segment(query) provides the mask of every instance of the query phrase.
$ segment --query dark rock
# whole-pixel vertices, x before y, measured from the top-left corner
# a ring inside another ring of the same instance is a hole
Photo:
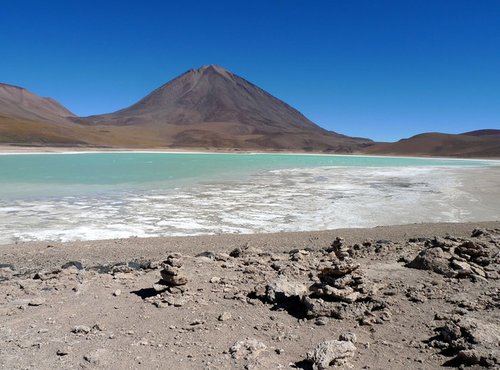
[[[61,269],[75,268],[78,270],[83,270],[83,266],[81,262],[77,261],[69,261],[61,266]]]

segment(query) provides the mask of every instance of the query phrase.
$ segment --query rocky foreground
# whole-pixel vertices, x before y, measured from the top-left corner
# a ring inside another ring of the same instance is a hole
[[[350,244],[340,237],[333,237],[329,246],[317,245],[312,239],[309,247],[278,251],[247,244],[234,246],[225,251],[209,250],[188,254],[166,249],[162,259],[136,259],[97,264],[84,261],[67,261],[55,269],[47,263],[37,268],[32,259],[0,264],[0,367],[7,369],[99,368],[110,369],[136,368],[189,369],[325,369],[337,367],[360,369],[433,369],[442,367],[477,368],[500,368],[500,228],[471,228],[467,237],[446,235],[410,237],[404,240],[369,240]]]

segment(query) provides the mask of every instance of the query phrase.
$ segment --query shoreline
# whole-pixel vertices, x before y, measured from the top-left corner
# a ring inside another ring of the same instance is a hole
[[[54,241],[34,241],[6,244],[0,245],[0,260],[4,263],[16,266],[23,265],[27,268],[55,268],[70,260],[81,260],[92,263],[116,262],[141,258],[160,259],[169,252],[179,252],[184,254],[193,255],[206,251],[221,252],[228,252],[234,248],[247,245],[275,252],[281,252],[295,248],[309,248],[318,249],[328,247],[336,237],[343,237],[348,244],[361,243],[366,240],[390,240],[396,242],[401,242],[409,238],[428,237],[452,235],[466,238],[474,228],[485,228],[500,229],[500,220],[490,221],[455,223],[418,223],[402,225],[380,226],[369,228],[346,228],[326,230],[270,233],[205,235],[158,237],[134,237],[122,239],[86,240],[60,242]],[[37,261],[34,265],[31,261]]]
[[[439,156],[417,156],[393,155],[389,154],[381,155],[365,154],[361,152],[349,153],[335,153],[290,151],[270,150],[246,150],[232,149],[234,150],[213,148],[207,149],[192,149],[152,148],[133,148],[119,147],[115,148],[93,147],[55,147],[0,145],[0,155],[60,154],[102,154],[113,153],[168,154],[233,154],[256,155],[296,155],[319,156],[339,156],[362,157],[385,158],[435,159],[438,160],[476,160],[496,162],[500,165],[500,157],[461,157],[451,156],[447,157]]]

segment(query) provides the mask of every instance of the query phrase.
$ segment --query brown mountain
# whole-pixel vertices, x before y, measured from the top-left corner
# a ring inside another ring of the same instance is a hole
[[[500,157],[500,136],[488,134],[462,134],[424,133],[393,143],[378,143],[365,149],[364,152],[368,154],[398,155],[411,156],[441,156],[464,157]],[[475,133],[493,131],[500,131],[498,130],[480,130]]]
[[[219,66],[210,65],[189,71],[159,88],[130,107],[113,113],[86,117],[74,117],[69,111],[50,99],[38,97],[24,89],[10,87],[0,105],[0,143],[48,145],[91,145],[115,147],[229,149],[264,150],[286,150],[338,152],[352,152],[372,143],[369,139],[353,138],[325,130],[313,123],[296,110],[253,84]]]
[[[500,136],[500,130],[496,129],[483,129],[481,130],[477,130],[464,133],[460,134],[462,135],[475,136],[482,136],[480,137],[489,136]]]
[[[75,115],[56,101],[50,98],[41,97],[21,87],[5,84],[0,84],[0,143],[20,145],[41,145],[48,146],[52,145],[61,146],[87,145],[97,143],[101,140],[99,130],[81,127],[71,121]]]
[[[277,150],[331,152],[363,152],[369,154],[473,157],[500,157],[500,130],[491,129],[474,131],[458,135],[435,133],[426,133],[392,143],[374,143],[369,139],[353,138],[325,130],[313,123],[292,107],[242,78],[218,66],[211,65],[189,71],[160,87],[130,107],[113,113],[86,117],[77,117],[54,100],[40,97],[24,89],[12,85],[0,84],[0,143],[22,145],[95,146],[141,148],[185,148],[210,149]]]
[[[162,86],[132,106],[114,113],[83,118],[74,121],[87,125],[112,127],[140,127],[155,134],[155,139],[161,139],[164,145],[174,147],[205,147],[228,148],[333,151],[341,151],[350,152],[372,141],[366,139],[352,138],[325,130],[313,123],[292,107],[242,78],[219,66],[211,65],[191,70]]]
[[[67,122],[66,117],[74,116],[72,113],[56,101],[50,98],[40,97],[25,89],[17,86],[0,83],[0,115],[7,117],[14,117],[22,119],[56,122]]]

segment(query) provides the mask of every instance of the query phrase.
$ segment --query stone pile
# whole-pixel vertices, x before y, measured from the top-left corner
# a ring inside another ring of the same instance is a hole
[[[500,231],[495,230],[485,231],[476,229],[472,232],[473,237],[469,239],[465,239],[449,237],[443,238],[436,238],[425,241],[424,248],[412,261],[407,264],[407,267],[433,271],[451,278],[469,278],[473,280],[496,279],[500,279],[499,268],[500,270],[500,243],[496,237],[500,236]]]
[[[477,319],[465,317],[452,317],[446,319],[443,325],[438,327],[436,331],[438,335],[429,341],[429,346],[441,349],[445,353],[450,354],[455,357],[452,361],[457,365],[461,364],[468,365],[479,365],[484,367],[497,368],[500,366],[500,349],[499,345],[500,335],[500,326],[492,322],[487,323]]]
[[[321,267],[315,279],[315,283],[308,288],[311,294],[302,298],[307,311],[307,317],[311,318],[324,317],[333,317],[339,319],[352,318],[356,318],[368,323],[367,316],[371,311],[380,310],[386,308],[385,303],[379,300],[374,298],[373,293],[364,280],[363,274],[360,269],[360,264],[354,261],[350,256],[350,249],[341,238],[337,238],[328,250],[329,253],[335,255],[329,265]],[[384,313],[384,317],[388,318],[388,314]]]
[[[188,275],[184,268],[182,257],[181,253],[173,253],[168,256],[166,260],[161,263],[161,279],[153,285],[154,292],[161,293],[155,297],[151,297],[150,301],[159,307],[171,305],[176,306],[182,306],[186,301],[185,293],[187,290],[185,286],[189,280]]]
[[[323,323],[320,319],[331,317],[338,319],[354,318],[368,324],[372,321],[380,323],[384,321],[373,312],[378,311],[377,315],[388,319],[390,314],[382,309],[387,308],[384,302],[374,298],[374,293],[370,287],[365,281],[359,264],[350,257],[351,251],[342,238],[337,238],[332,244],[330,248],[318,253],[300,250],[291,251],[288,263],[283,262],[277,270],[278,274],[277,278],[269,279],[264,283],[256,286],[253,295],[265,302],[274,304],[276,308],[284,308],[291,314],[300,318],[317,319],[319,326]]]

